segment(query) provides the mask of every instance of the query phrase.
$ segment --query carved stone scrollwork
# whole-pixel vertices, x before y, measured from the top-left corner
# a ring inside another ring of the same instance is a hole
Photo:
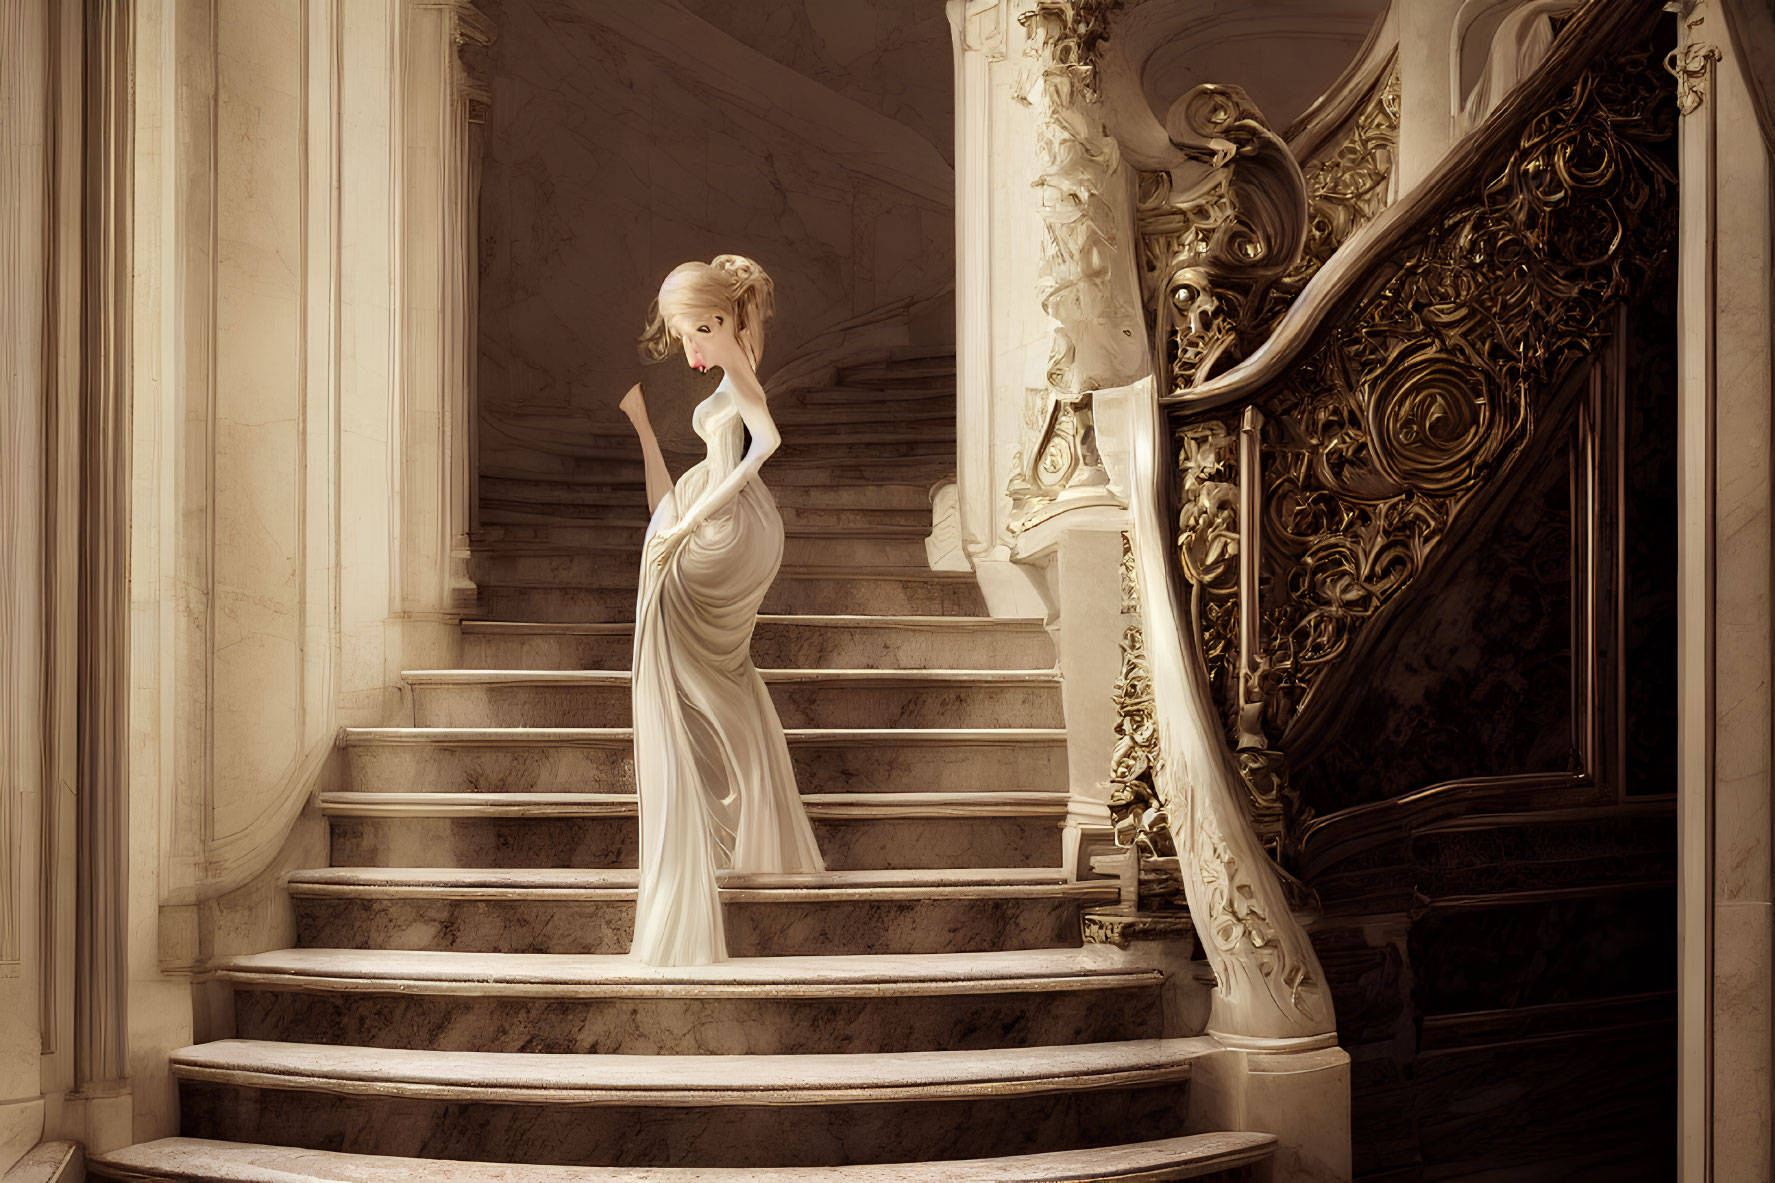
[[[1037,50],[1052,63],[1052,67],[1066,72],[1092,102],[1097,100],[1095,54],[1098,45],[1108,37],[1111,18],[1123,5],[1124,0],[1037,0],[1032,10],[1018,18],[1036,40]]]
[[[1035,182],[1044,232],[1037,298],[1053,324],[1044,387],[1031,393],[1040,401],[1030,419],[1045,424],[1041,440],[1026,442],[1010,479],[1012,534],[1032,523],[1029,515],[1056,499],[1063,490],[1107,483],[1090,437],[1090,391],[1124,383],[1139,368],[1138,315],[1129,278],[1125,296],[1116,273],[1127,235],[1113,197],[1121,191],[1119,151],[1115,139],[1104,133],[1095,86],[1094,50],[1107,34],[1109,19],[1121,0],[1040,0],[1020,21],[1030,32],[1031,68],[1017,96],[1035,111],[1038,170]]]
[[[1065,496],[1088,496],[1095,491],[1102,491],[1109,481],[1096,448],[1091,392],[1076,397],[1051,402],[1046,424],[1037,444],[1034,464],[1026,464],[1020,450],[1014,458],[1006,491],[1011,501],[1010,533],[1017,534],[1042,519],[1041,511]],[[1105,491],[1102,500],[1112,500]]]
[[[1137,910],[1142,913],[1187,912],[1187,902],[1167,810],[1161,801],[1153,778],[1158,756],[1157,724],[1150,673],[1141,626],[1137,622],[1128,624],[1121,639],[1122,665],[1112,696],[1117,711],[1116,740],[1111,756],[1109,808],[1117,846],[1134,849],[1137,862]],[[1126,533],[1123,537],[1123,610],[1128,613],[1138,614],[1138,590],[1133,577],[1133,557]]]
[[[1539,408],[1563,387],[1610,328],[1614,308],[1637,292],[1674,239],[1674,179],[1657,146],[1674,132],[1673,86],[1650,52],[1641,52],[1592,66],[1547,109],[1526,120],[1507,159],[1400,251],[1385,282],[1264,399],[1261,647],[1267,666],[1261,732],[1283,738],[1323,672],[1343,655],[1371,618],[1411,583],[1457,516],[1483,486],[1514,459],[1533,433]],[[1206,575],[1201,544],[1180,541],[1181,564],[1199,588],[1198,632],[1214,692],[1227,713],[1229,735],[1238,733],[1237,621],[1232,589]],[[1178,429],[1186,519],[1201,496],[1190,485],[1201,436],[1223,430],[1218,422],[1185,423]]]
[[[1166,126],[1172,142],[1186,158],[1210,164],[1208,174],[1186,192],[1174,195],[1172,173],[1143,173],[1137,214],[1142,248],[1143,288],[1152,317],[1152,340],[1162,355],[1157,364],[1175,392],[1188,389],[1236,363],[1254,343],[1255,314],[1264,307],[1269,288],[1295,265],[1306,237],[1307,200],[1304,176],[1284,142],[1271,130],[1245,92],[1234,86],[1202,83],[1173,105]]]
[[[1270,867],[1246,867],[1226,839],[1212,810],[1205,810],[1197,820],[1198,871],[1208,893],[1207,915],[1194,915],[1195,927],[1224,955],[1216,961],[1218,991],[1234,1009],[1247,1005],[1248,997],[1285,993],[1294,1011],[1310,1023],[1331,1019],[1319,1006],[1324,994],[1310,949],[1296,931],[1283,930],[1251,876],[1270,874]]]

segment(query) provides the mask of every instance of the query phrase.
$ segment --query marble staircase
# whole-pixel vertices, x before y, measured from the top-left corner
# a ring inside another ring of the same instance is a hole
[[[952,358],[914,355],[841,373],[839,384],[779,408],[787,445],[765,470],[789,523],[785,567],[756,631],[754,654],[783,718],[803,795],[830,869],[807,875],[721,874],[731,961],[710,967],[656,969],[624,958],[633,921],[638,836],[627,719],[634,574],[644,513],[637,465],[614,442],[534,477],[489,473],[475,568],[485,618],[462,624],[463,669],[411,671],[413,726],[350,730],[342,738],[343,786],[318,800],[331,832],[331,865],[290,875],[297,947],[234,958],[217,969],[233,996],[233,1036],[176,1052],[183,1134],[96,1158],[97,1179],[736,1183],[740,1180],[942,1183],[1268,1179],[1275,1137],[1193,1128],[1189,1081],[1221,1049],[1188,1025],[1174,968],[1081,938],[1081,912],[1119,898],[1112,880],[1071,881],[1059,865],[1067,783],[1066,744],[1053,646],[1040,621],[988,619],[974,583],[925,568],[926,490],[953,464]]]

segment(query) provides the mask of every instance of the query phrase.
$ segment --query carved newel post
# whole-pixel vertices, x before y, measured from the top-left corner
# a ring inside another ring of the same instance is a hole
[[[1132,381],[1143,369],[1137,283],[1132,262],[1131,181],[1114,139],[1104,129],[1091,54],[1122,0],[1040,0],[1019,19],[1029,31],[1029,66],[1016,97],[1035,112],[1038,173],[1033,183],[1044,233],[1037,296],[1052,326],[1043,386],[1030,390],[1024,447],[1012,465],[1008,492],[1012,501],[1009,530],[1016,535],[1066,504],[1120,504],[1104,487],[1108,482],[1093,438],[1092,391]]]

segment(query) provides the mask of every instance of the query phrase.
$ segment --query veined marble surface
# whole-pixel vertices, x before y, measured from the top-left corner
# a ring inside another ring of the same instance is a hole
[[[705,1107],[635,1104],[594,1107],[333,1095],[315,1092],[186,1081],[180,1091],[194,1136],[234,1140],[252,1137],[305,1146],[323,1145],[350,1152],[462,1159],[478,1156],[512,1162],[633,1166],[824,1167],[832,1179],[831,1165],[903,1161],[909,1135],[923,1152],[942,1159],[1013,1155],[1048,1149],[1115,1145],[1132,1130],[1180,1130],[1186,1121],[1187,1091],[1171,1079],[1153,1085],[1013,1096],[980,1095],[944,1101],[891,1101],[862,1104],[753,1104]]]
[[[568,791],[633,792],[633,773],[628,731],[622,728],[506,729],[349,728],[343,735],[349,783],[358,791]],[[1064,790],[1066,767],[1065,731],[1055,728],[1013,728],[973,731],[945,728],[790,728],[786,733],[798,781],[804,791],[837,792]]]
[[[832,1167],[714,1168],[685,1167],[609,1168],[533,1166],[372,1156],[172,1137],[105,1156],[117,1168],[155,1171],[153,1177],[214,1183],[260,1183],[271,1172],[286,1172],[326,1183],[600,1183],[829,1183],[835,1176]],[[1275,1139],[1271,1135],[1251,1133],[1208,1133],[1127,1145],[994,1158],[845,1167],[842,1177],[848,1183],[1089,1183],[1094,1180],[1146,1178],[1187,1179],[1213,1175],[1269,1158]]]

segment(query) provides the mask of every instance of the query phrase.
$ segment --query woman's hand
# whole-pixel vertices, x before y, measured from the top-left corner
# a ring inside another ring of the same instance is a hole
[[[682,531],[675,525],[652,534],[646,541],[644,548],[644,561],[650,565],[663,567],[682,539]]]

